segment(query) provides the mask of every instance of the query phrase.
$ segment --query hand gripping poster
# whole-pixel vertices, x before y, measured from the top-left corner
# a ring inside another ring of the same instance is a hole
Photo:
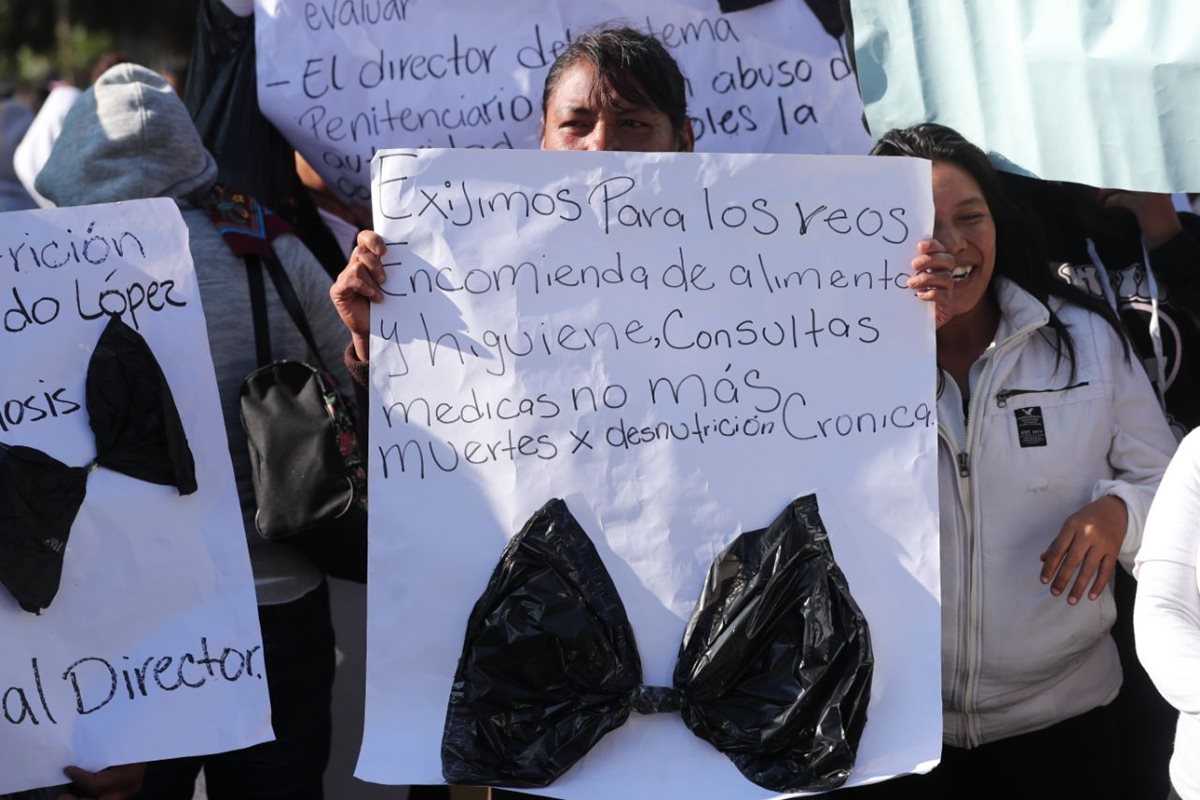
[[[95,771],[106,766],[237,749],[271,739],[270,710],[253,582],[186,227],[173,200],[157,200],[0,214],[0,600],[0,793],[60,784],[68,764]]]
[[[941,730],[934,334],[931,309],[906,288],[911,255],[933,227],[928,161],[853,157],[390,150],[372,162],[376,228],[389,244],[383,301],[372,306],[370,350],[370,553],[366,730],[357,775],[375,782],[484,784],[519,788],[571,800],[667,797],[756,798],[820,792],[930,768],[940,756]]]

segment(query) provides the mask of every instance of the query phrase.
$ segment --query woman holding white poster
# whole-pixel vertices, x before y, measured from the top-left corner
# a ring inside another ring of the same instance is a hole
[[[921,242],[912,271],[949,270],[954,282],[951,290],[917,293],[936,306],[942,589],[944,744],[941,764],[928,774],[847,792],[847,797],[946,798],[995,796],[1115,798],[1119,758],[1111,703],[1121,686],[1121,669],[1110,629],[1116,616],[1110,581],[1119,560],[1129,566],[1139,547],[1146,513],[1175,444],[1143,369],[1135,362],[1119,323],[1104,304],[1056,280],[1043,263],[1022,211],[1006,198],[985,154],[948,127],[924,124],[884,134],[872,153],[932,159],[935,226],[932,239]]]
[[[685,79],[676,61],[656,38],[633,29],[601,27],[576,38],[556,59],[548,71],[543,90],[541,150],[631,151],[638,152],[691,152],[695,139],[687,113]],[[348,263],[330,290],[331,300],[353,338],[345,354],[345,363],[353,379],[358,407],[367,409],[370,303],[384,300],[380,285],[387,279],[382,261],[387,249],[382,237],[369,230],[361,231]],[[364,413],[358,416],[360,441],[367,442],[366,426],[369,415]],[[487,795],[494,800],[524,796],[496,789]]]

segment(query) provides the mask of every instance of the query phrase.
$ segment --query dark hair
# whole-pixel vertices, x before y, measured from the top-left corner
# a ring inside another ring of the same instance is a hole
[[[1121,322],[1105,302],[1056,277],[1045,256],[1041,229],[1022,207],[1013,202],[1003,187],[999,176],[984,152],[953,129],[936,123],[922,123],[903,129],[893,129],[884,134],[870,151],[872,155],[907,156],[952,163],[966,171],[979,185],[994,221],[996,234],[995,274],[1002,275],[1032,295],[1049,310],[1049,327],[1054,331],[1054,339],[1050,341],[1060,360],[1065,355],[1070,365],[1072,381],[1075,374],[1076,358],[1074,341],[1067,327],[1050,307],[1048,300],[1052,296],[1097,314],[1112,326],[1121,341],[1126,359],[1130,358],[1130,346]]]
[[[581,61],[595,67],[598,85],[609,88],[629,103],[664,112],[677,132],[683,131],[688,123],[685,80],[676,61],[657,38],[628,27],[602,27],[594,29],[577,38],[555,59],[546,76],[542,99],[542,112],[545,117],[549,99],[566,69]]]

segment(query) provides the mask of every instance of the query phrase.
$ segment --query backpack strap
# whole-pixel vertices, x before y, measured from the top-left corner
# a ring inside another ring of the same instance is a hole
[[[275,288],[276,292],[304,341],[323,372],[330,373],[324,362],[293,284],[278,259],[273,256],[261,260]]]
[[[272,360],[270,339],[262,264],[260,257],[256,255],[246,255],[244,259],[247,269],[251,307],[254,331],[257,363],[260,368],[267,366]]]
[[[291,319],[323,371],[329,371],[324,363],[296,291],[275,253],[271,243],[279,235],[293,232],[286,222],[245,193],[216,183],[206,196],[206,210],[214,225],[234,254],[246,261],[255,331],[256,352],[260,367],[272,362],[263,273],[264,267]]]

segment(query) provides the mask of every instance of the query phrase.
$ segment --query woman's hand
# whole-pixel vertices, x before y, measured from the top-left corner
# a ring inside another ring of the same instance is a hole
[[[356,245],[347,264],[330,289],[330,297],[340,317],[352,335],[356,357],[361,361],[369,360],[370,303],[383,301],[384,295],[380,288],[386,279],[385,270],[381,260],[388,249],[382,237],[370,230],[359,231]]]
[[[1153,249],[1163,244],[1181,231],[1182,227],[1169,194],[1164,194],[1108,189],[1100,189],[1096,195],[1099,202],[1109,208],[1122,208],[1133,214],[1137,221],[1149,249]]]
[[[955,259],[936,239],[928,239],[918,242],[918,255],[911,262],[912,276],[908,282],[908,288],[914,290],[919,299],[934,303],[935,327],[939,328],[952,318],[953,281],[951,274],[955,265]]]
[[[1051,584],[1051,593],[1056,596],[1061,595],[1074,575],[1075,581],[1067,599],[1068,604],[1075,605],[1084,593],[1088,583],[1092,584],[1087,598],[1097,600],[1115,571],[1118,555],[1126,533],[1128,514],[1124,501],[1114,496],[1104,496],[1084,507],[1067,518],[1056,538],[1040,557],[1042,561],[1041,580],[1043,584]]]
[[[145,763],[111,767],[94,773],[75,767],[67,767],[63,772],[71,779],[73,791],[59,795],[58,800],[84,800],[88,798],[95,800],[127,800],[135,796],[141,789],[145,771]]]

